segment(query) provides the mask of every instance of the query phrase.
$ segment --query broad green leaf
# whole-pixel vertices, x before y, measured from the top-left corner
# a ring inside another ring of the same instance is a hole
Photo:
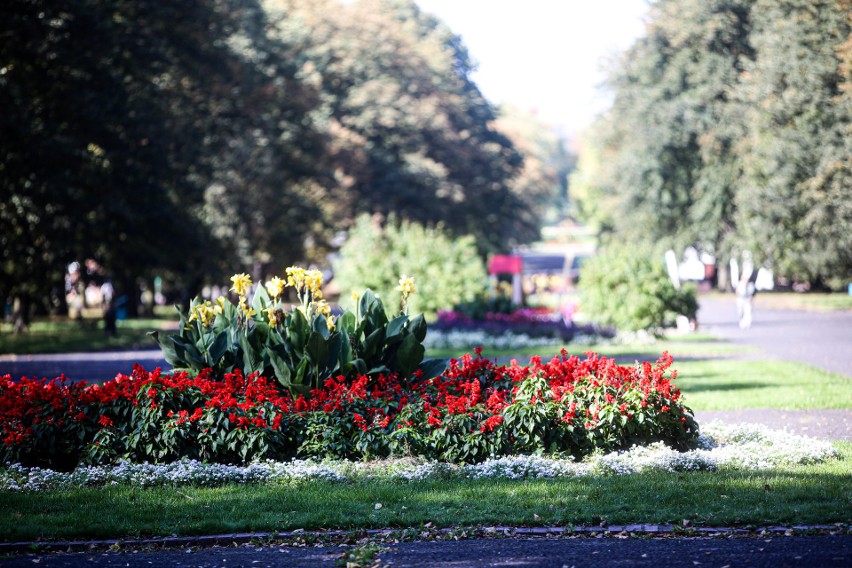
[[[409,333],[401,343],[396,354],[396,366],[398,371],[402,376],[407,377],[411,375],[423,359],[425,352],[423,345],[418,341],[414,335]]]

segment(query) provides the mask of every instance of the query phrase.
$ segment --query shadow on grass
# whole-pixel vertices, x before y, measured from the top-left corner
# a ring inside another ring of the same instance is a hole
[[[218,488],[195,487],[135,489],[123,486],[29,493],[0,492],[0,504],[7,513],[0,520],[0,533],[7,539],[75,537],[118,537],[136,534],[192,534],[239,531],[340,528],[409,527],[432,523],[437,526],[506,525],[592,525],[604,519],[613,524],[642,523],[676,523],[691,518],[693,525],[725,526],[742,524],[823,523],[850,521],[848,490],[852,480],[847,461],[834,460],[821,464],[760,471],[729,471],[678,473],[659,472],[614,476],[504,480],[440,480],[403,483],[372,479],[348,483],[306,482],[297,487],[274,484],[230,485]]]
[[[756,382],[738,383],[710,384],[695,384],[691,382],[695,377],[690,377],[689,382],[682,382],[681,387],[686,394],[702,392],[729,391],[754,389],[771,388],[777,385]]]

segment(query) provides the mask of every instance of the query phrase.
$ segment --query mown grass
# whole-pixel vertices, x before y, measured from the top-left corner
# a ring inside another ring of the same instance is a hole
[[[11,324],[0,324],[0,353],[5,354],[59,353],[70,352],[92,352],[128,349],[157,348],[157,343],[146,334],[149,330],[176,328],[178,318],[170,316],[117,321],[117,334],[108,337],[104,330],[104,323],[102,319],[92,318],[73,320],[66,318],[42,319],[32,322],[28,332],[20,334],[12,333]]]
[[[852,409],[852,382],[848,377],[816,368],[802,363],[759,360],[701,360],[676,362],[674,366],[679,372],[676,383],[683,391],[687,404],[695,410],[726,410],[752,408],[807,409]]]
[[[565,346],[569,353],[582,357],[587,350],[615,359],[620,365],[631,365],[638,361],[655,361],[667,349],[674,357],[673,369],[678,371],[676,383],[685,395],[687,404],[695,410],[728,410],[752,408],[807,409],[837,409],[852,408],[852,384],[848,377],[798,362],[743,359],[730,357],[744,352],[730,351],[725,357],[720,350],[730,345],[700,336],[697,341],[666,341],[642,347],[600,345],[588,347]],[[546,360],[556,354],[563,346],[556,346],[515,351],[514,357],[522,364],[526,364],[530,356],[537,354]],[[496,359],[506,364],[511,356],[498,350],[484,350],[483,356]],[[458,357],[462,353],[458,351],[441,351],[440,355]]]
[[[484,525],[543,526],[596,525],[603,519],[612,524],[644,523],[681,524],[685,518],[694,526],[813,524],[852,521],[852,443],[838,443],[843,458],[820,464],[788,467],[762,472],[662,473],[541,480],[462,480],[419,482],[374,481],[347,483],[311,482],[297,487],[284,485],[231,485],[219,488],[165,488],[137,489],[119,486],[33,493],[0,492],[0,539],[5,541],[70,538],[136,537],[154,535],[184,535],[250,531],[270,532],[298,529],[396,527],[416,527],[430,522],[439,527]]]
[[[564,348],[569,354],[582,357],[586,353],[591,351],[607,357],[613,357],[623,364],[628,364],[638,360],[656,360],[664,351],[668,351],[678,358],[700,358],[721,357],[746,354],[754,350],[732,344],[705,334],[695,334],[695,336],[682,336],[675,339],[667,339],[645,344],[616,344],[604,343],[587,345],[555,343],[547,346],[497,349],[485,348],[482,356],[504,360],[515,358],[522,363],[526,363],[531,356],[538,355],[545,359],[557,354]],[[429,349],[427,357],[458,357],[468,351],[456,349],[442,348],[440,349]]]

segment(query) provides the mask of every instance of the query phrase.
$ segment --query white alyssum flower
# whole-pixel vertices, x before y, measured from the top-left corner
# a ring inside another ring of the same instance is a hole
[[[68,473],[13,464],[0,469],[0,491],[36,491],[110,485],[142,487],[163,486],[220,486],[224,484],[338,482],[379,479],[402,482],[454,479],[534,479],[599,475],[627,475],[651,471],[666,472],[711,471],[722,469],[759,470],[788,465],[817,463],[838,457],[839,453],[831,443],[751,424],[731,425],[713,422],[703,425],[697,449],[679,453],[660,442],[619,452],[592,455],[582,462],[536,455],[494,457],[478,464],[451,464],[415,458],[393,459],[368,462],[354,462],[339,460],[293,460],[285,462],[263,461],[244,466],[205,463],[194,460],[183,460],[167,464],[137,464],[122,462],[115,465],[81,467]]]
[[[494,349],[525,348],[560,345],[561,340],[550,337],[542,337],[534,338],[524,334],[516,334],[508,331],[500,335],[491,335],[479,330],[455,330],[449,331],[429,330],[423,343],[427,351],[431,349],[471,349],[475,347],[482,347]]]

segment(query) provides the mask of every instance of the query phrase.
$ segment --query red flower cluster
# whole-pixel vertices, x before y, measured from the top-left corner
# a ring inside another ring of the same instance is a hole
[[[56,445],[79,446],[81,441],[104,452],[105,443],[117,445],[112,457],[94,451],[92,460],[112,459],[130,452],[121,440],[132,432],[139,432],[139,420],[149,424],[154,447],[166,447],[151,459],[174,459],[184,446],[203,458],[218,459],[223,446],[236,453],[238,443],[262,444],[237,456],[241,459],[321,451],[385,453],[405,435],[404,446],[450,459],[478,459],[485,456],[477,452],[516,452],[527,433],[531,439],[542,439],[541,428],[554,445],[565,444],[568,451],[632,442],[623,426],[641,413],[642,417],[631,430],[644,441],[672,436],[687,439],[697,431],[679,392],[668,373],[673,358],[665,352],[655,366],[647,363],[626,367],[590,352],[584,361],[565,352],[547,362],[534,356],[528,365],[499,365],[482,357],[479,348],[475,354],[451,360],[443,375],[424,381],[418,374],[408,380],[392,375],[327,378],[322,388],[294,399],[271,379],[234,372],[217,381],[209,369],[193,377],[184,372],[165,374],[135,366],[130,376],[121,375],[101,385],[71,384],[64,380],[0,379],[0,453],[6,462],[24,459],[27,453],[56,451]],[[533,407],[544,422],[540,424],[514,419],[519,405]],[[310,436],[330,437],[331,427],[347,442],[331,448]],[[468,447],[483,446],[469,455],[453,454],[446,447],[466,441]],[[322,427],[308,427],[319,416],[326,416]],[[174,433],[159,439],[160,433],[170,430]]]

